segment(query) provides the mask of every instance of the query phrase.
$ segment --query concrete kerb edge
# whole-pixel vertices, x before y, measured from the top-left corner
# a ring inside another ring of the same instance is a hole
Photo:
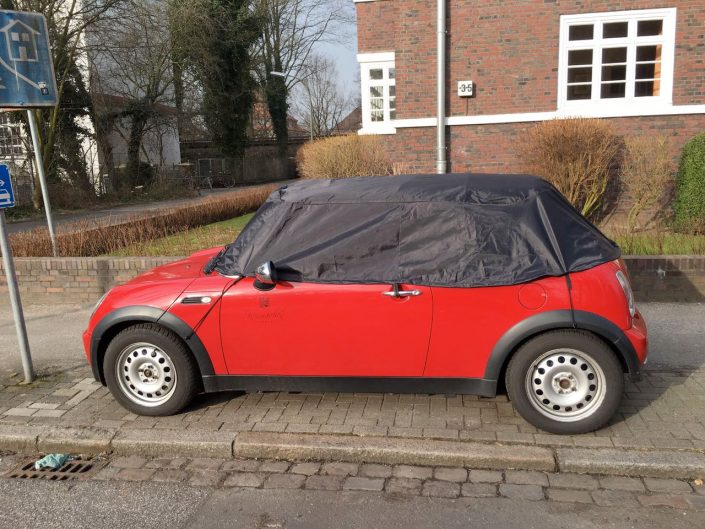
[[[338,461],[356,463],[402,464],[437,466],[463,466],[471,468],[493,470],[529,470],[623,476],[686,479],[705,478],[705,453],[689,451],[677,451],[555,448],[489,443],[392,438],[255,432],[226,433],[220,432],[186,434],[181,430],[134,430],[124,431],[90,428],[62,428],[28,425],[0,425],[0,450],[27,454],[41,452],[90,453],[111,452],[117,455],[137,455],[155,457],[203,457]]]
[[[289,434],[258,432],[241,432],[233,445],[233,453],[235,457],[256,458],[337,461],[356,463],[407,464],[438,466],[464,466],[477,469],[500,470],[506,469],[552,471],[556,469],[555,455],[551,449],[533,446],[507,445],[471,442],[377,437],[361,437],[336,435]]]

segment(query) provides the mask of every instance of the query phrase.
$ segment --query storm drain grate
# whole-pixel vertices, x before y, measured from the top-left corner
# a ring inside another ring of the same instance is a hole
[[[34,465],[35,460],[26,460],[11,470],[6,473],[2,476],[6,478],[27,479],[34,479],[54,481],[81,480],[88,479],[107,464],[107,460],[93,459],[83,459],[77,456],[77,458],[64,464],[62,467],[56,470],[47,468],[39,470],[35,470]]]

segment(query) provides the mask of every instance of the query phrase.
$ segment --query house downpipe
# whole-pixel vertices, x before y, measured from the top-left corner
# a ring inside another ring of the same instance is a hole
[[[437,0],[437,129],[436,148],[437,152],[436,169],[436,173],[441,174],[446,173],[447,169],[446,148],[445,120],[446,94],[445,78],[446,56],[446,0]]]

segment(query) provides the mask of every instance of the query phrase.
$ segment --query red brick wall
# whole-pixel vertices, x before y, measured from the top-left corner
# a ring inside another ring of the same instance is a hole
[[[473,125],[448,127],[447,142],[449,164],[448,171],[461,172],[465,171],[482,172],[521,172],[523,168],[517,154],[516,146],[522,139],[523,132],[536,123],[520,123],[514,124]],[[399,172],[417,173],[422,172],[435,172],[435,127],[423,128],[398,128],[396,135],[382,136]],[[671,138],[674,158],[678,156],[685,142],[696,134],[705,130],[705,115],[686,115],[650,117],[613,118],[609,120],[620,134],[627,135],[647,133],[662,134]]]
[[[114,286],[125,282],[154,267],[174,261],[178,257],[124,258],[97,257],[93,258],[20,258],[15,260],[23,304],[75,303],[94,303],[104,293]],[[625,256],[637,299],[643,301],[705,302],[705,256],[647,256],[639,257]],[[0,262],[0,311],[10,304],[4,272]]]
[[[474,0],[448,0],[448,116],[556,111],[560,15],[622,10],[673,7],[678,8],[673,98],[676,105],[705,104],[705,19],[702,0],[638,1],[623,0],[619,2],[588,0],[559,1],[493,0],[482,2]],[[397,80],[397,118],[402,119],[435,117],[436,2],[416,0],[378,0],[357,4],[358,20],[358,44],[360,52],[395,51]],[[521,171],[513,146],[529,123],[449,127],[449,170]],[[410,172],[433,172],[435,168],[435,129],[428,127],[415,129],[398,128],[396,135],[383,137],[399,166]],[[705,129],[705,114],[613,119],[615,126],[625,134],[652,131],[674,137],[674,151],[680,150],[685,140]],[[465,79],[474,79],[478,92],[474,99],[458,98],[455,92],[456,82]]]

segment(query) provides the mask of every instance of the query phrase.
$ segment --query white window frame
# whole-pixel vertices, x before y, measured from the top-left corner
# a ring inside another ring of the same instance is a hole
[[[361,87],[362,127],[359,134],[395,134],[394,120],[390,118],[390,101],[389,88],[396,85],[396,79],[389,79],[389,69],[395,69],[395,52],[381,52],[379,53],[370,53],[358,54],[358,61],[360,65]],[[383,86],[383,121],[371,121],[371,107],[370,86]],[[383,80],[370,80],[370,71],[375,69],[383,69]]]
[[[561,15],[560,22],[559,69],[558,76],[558,110],[564,112],[573,110],[583,111],[588,107],[614,108],[629,113],[649,112],[657,108],[673,106],[672,100],[676,26],[676,8],[666,8],[570,15]],[[661,44],[661,61],[660,92],[658,96],[634,97],[637,45]],[[626,93],[624,98],[600,98],[602,66],[600,50],[604,47],[627,47]],[[586,49],[593,48],[592,79],[591,99],[567,100],[568,51],[574,49]],[[663,19],[662,35],[649,37],[636,37],[637,21]],[[606,22],[628,22],[628,36],[623,38],[602,39],[602,25]],[[568,41],[570,25],[594,24],[593,40]]]

